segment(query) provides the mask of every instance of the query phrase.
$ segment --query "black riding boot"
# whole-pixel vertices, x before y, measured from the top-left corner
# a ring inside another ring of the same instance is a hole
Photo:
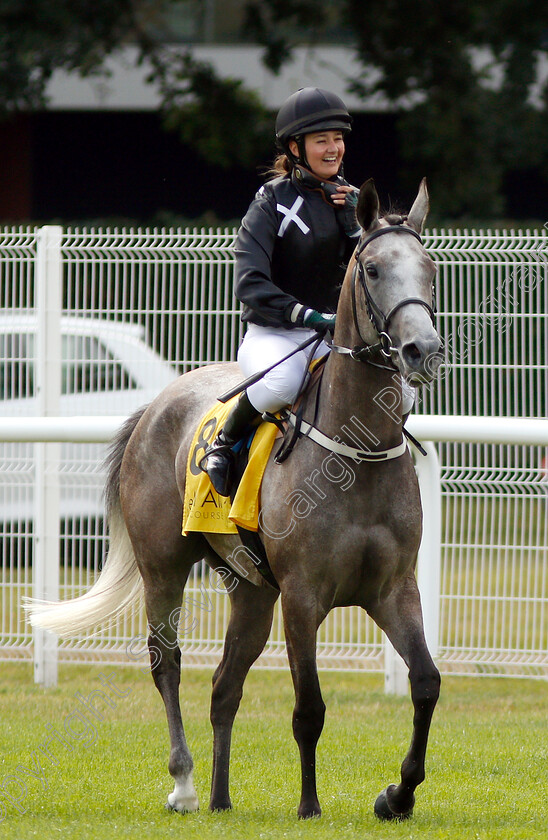
[[[201,469],[207,473],[215,490],[222,496],[229,496],[234,462],[232,448],[243,436],[250,424],[261,415],[250,402],[244,390],[229,414],[223,427],[215,439],[206,450],[200,463]]]

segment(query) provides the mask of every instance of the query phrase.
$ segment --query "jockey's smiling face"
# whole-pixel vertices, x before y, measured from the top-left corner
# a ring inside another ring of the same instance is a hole
[[[318,178],[326,180],[337,175],[344,155],[345,147],[343,133],[339,130],[327,130],[311,133],[305,135],[305,152],[311,170]],[[298,155],[298,147],[295,141],[291,140],[289,145],[293,154]]]

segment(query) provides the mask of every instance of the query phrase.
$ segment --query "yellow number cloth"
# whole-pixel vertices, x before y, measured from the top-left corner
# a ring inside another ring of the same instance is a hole
[[[213,488],[207,474],[200,470],[198,463],[203,456],[207,445],[212,441],[225,422],[227,416],[239,396],[224,404],[217,402],[203,418],[194,436],[190,450],[186,471],[182,532],[185,536],[192,531],[212,533],[233,534],[237,533],[236,524],[249,530],[258,531],[258,523],[260,499],[260,488],[265,470],[278,430],[274,423],[262,422],[254,435],[249,454],[248,462],[233,502],[227,497],[220,496]]]

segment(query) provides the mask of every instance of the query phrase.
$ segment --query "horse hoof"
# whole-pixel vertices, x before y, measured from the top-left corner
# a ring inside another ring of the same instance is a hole
[[[402,821],[411,817],[413,812],[413,807],[415,800],[413,795],[413,802],[410,809],[408,811],[401,813],[396,812],[390,807],[387,794],[395,789],[397,785],[390,785],[380,793],[376,800],[374,807],[375,815],[380,819],[386,821],[390,820],[395,821]]]
[[[194,807],[178,806],[172,804],[168,801],[165,805],[166,811],[183,815],[196,812],[200,809],[198,807]]]
[[[167,799],[166,810],[173,811],[183,814],[195,812],[199,810],[199,802],[193,782],[192,777],[192,773],[175,778],[175,786],[173,792],[168,795]]]
[[[321,817],[321,809],[319,805],[315,806],[311,806],[307,808],[299,808],[298,813],[298,819],[302,820],[306,820]]]
[[[232,804],[230,800],[223,801],[216,803],[210,803],[209,810],[213,812],[223,812],[227,811],[232,810]]]

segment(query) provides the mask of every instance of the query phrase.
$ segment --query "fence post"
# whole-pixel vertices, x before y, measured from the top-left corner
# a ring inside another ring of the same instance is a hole
[[[403,660],[396,651],[386,636],[384,636],[384,680],[385,694],[404,696],[407,694],[409,685],[408,678],[408,669]]]
[[[439,460],[435,446],[430,440],[422,443],[427,452],[427,457],[418,454],[415,464],[420,489],[423,512],[423,533],[418,555],[417,572],[417,580],[421,598],[425,636],[431,654],[434,658],[438,655],[439,639],[440,584],[441,548],[441,484]],[[408,692],[408,668],[385,636],[384,654],[385,658],[385,693],[403,696]]]
[[[419,482],[424,519],[422,540],[419,550],[417,572],[417,580],[421,598],[425,636],[431,654],[434,659],[438,656],[441,586],[441,477],[439,460],[436,448],[433,442],[427,441],[423,444],[428,457],[418,456],[415,464]]]
[[[35,304],[38,321],[35,354],[38,413],[42,416],[59,416],[61,382],[61,317],[62,295],[62,259],[61,250],[62,228],[58,226],[43,226],[37,233]],[[35,504],[35,557],[33,565],[33,596],[43,600],[59,600],[60,495],[59,490],[60,443],[35,443],[36,471]],[[57,684],[57,637],[40,629],[34,628],[34,679],[47,687]]]

